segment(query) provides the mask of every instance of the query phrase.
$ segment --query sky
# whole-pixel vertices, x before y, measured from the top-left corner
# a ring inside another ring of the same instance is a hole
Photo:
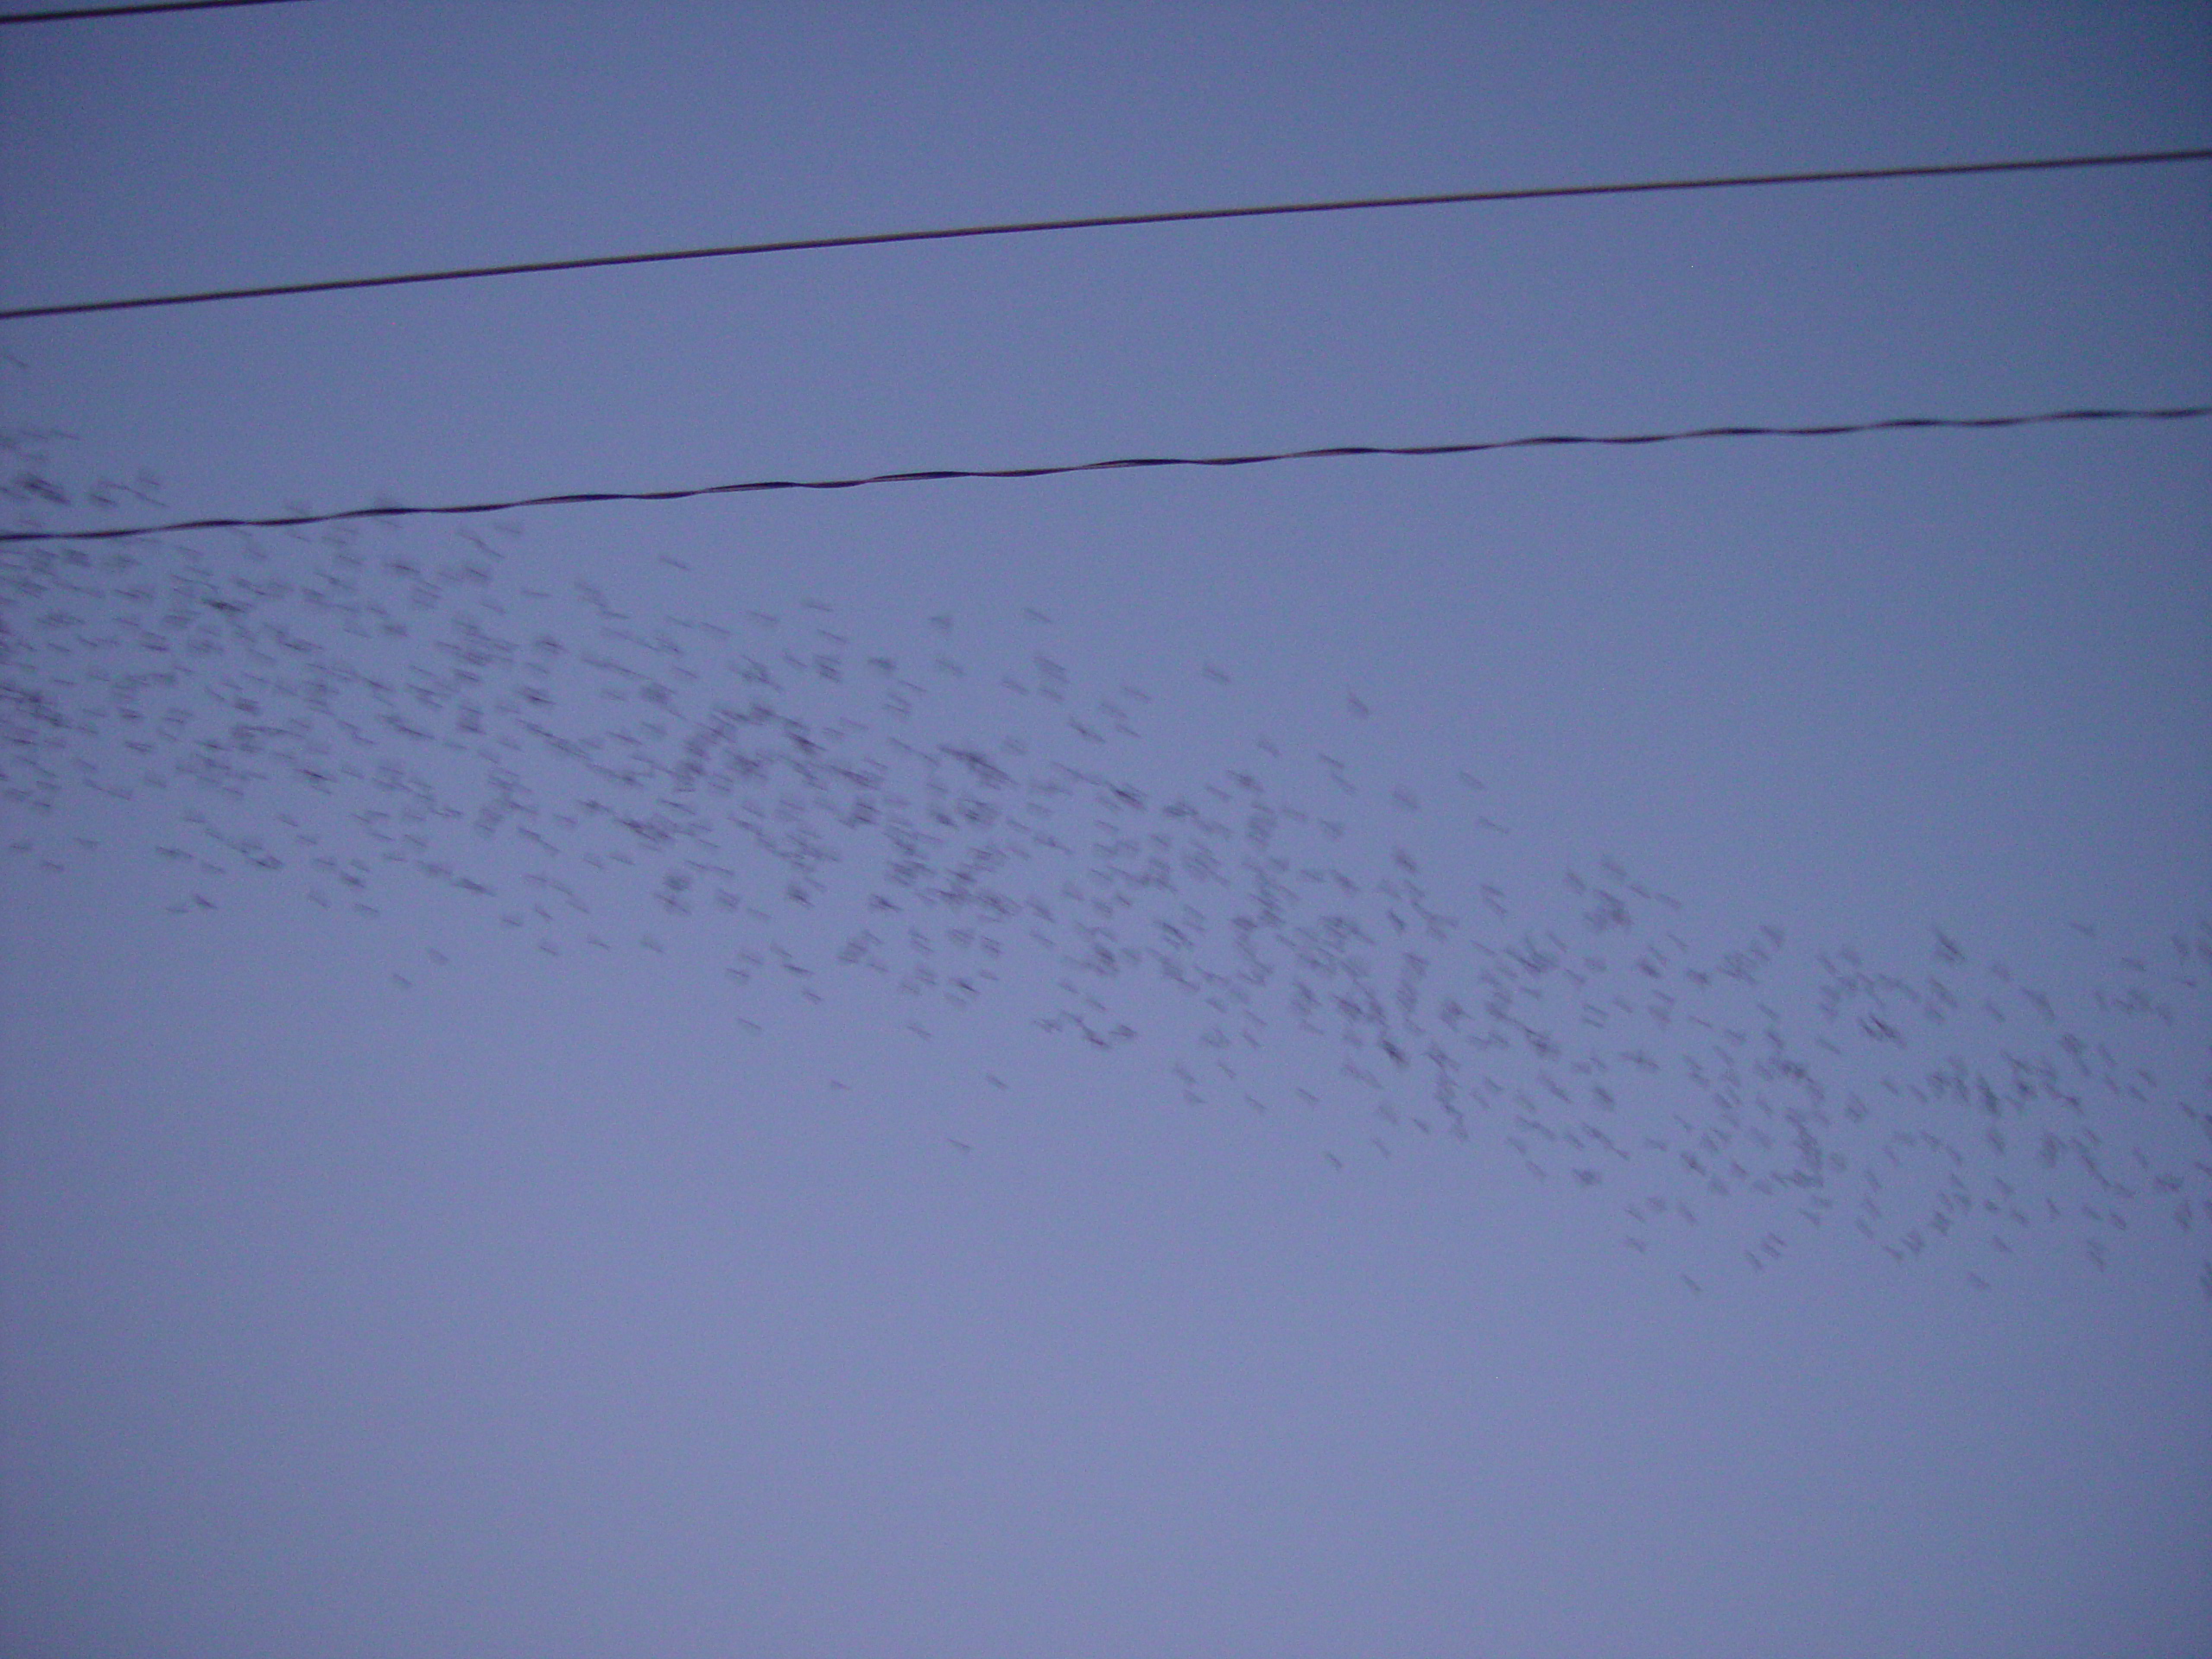
[[[1309,461],[0,545],[0,1648],[28,1655],[1847,1656],[2212,1655],[2212,429],[2173,421]],[[2212,402],[2212,168],[2191,165],[1469,206],[821,251],[0,323],[9,527],[43,531],[949,467]],[[2196,147],[2212,135],[2212,10],[2201,5],[719,6],[305,3],[0,29],[0,306],[942,226],[1361,196]]]

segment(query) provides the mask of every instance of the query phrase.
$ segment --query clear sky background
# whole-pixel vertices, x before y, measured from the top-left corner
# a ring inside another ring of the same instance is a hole
[[[2010,1656],[2212,1654],[2212,435],[2203,423],[1724,442],[909,486],[0,550],[0,1096],[5,1106],[0,1644],[15,1655]],[[1420,210],[791,255],[0,325],[15,524],[73,525],[943,467],[2212,401],[2212,168],[2192,166]],[[312,3],[0,29],[0,303],[10,305],[717,243],[1251,202],[2202,145],[2212,131],[2212,12],[2202,5],[738,7]]]

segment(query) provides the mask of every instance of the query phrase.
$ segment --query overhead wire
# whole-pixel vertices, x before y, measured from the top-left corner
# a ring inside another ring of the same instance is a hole
[[[2212,404],[2143,409],[2071,409],[2021,415],[1961,417],[1915,416],[1819,425],[1739,425],[1613,435],[1550,434],[1495,440],[1411,446],[1350,446],[1205,457],[1132,456],[1074,463],[974,469],[944,468],[817,480],[760,480],[658,490],[582,492],[468,503],[420,505],[384,505],[330,512],[203,518],[116,527],[0,532],[0,543],[112,540],[194,531],[295,528],[353,521],[424,516],[473,516],[526,509],[614,503],[659,503],[723,495],[791,491],[837,491],[883,485],[975,480],[1014,480],[1107,472],[1179,467],[1224,468],[1288,461],[1363,457],[1441,457],[1512,450],[1580,446],[1632,447],[1704,440],[1758,437],[1831,437],[1891,431],[1979,430],[2063,423],[2183,421],[2212,416]]]
[[[146,14],[296,3],[296,0],[148,0],[147,3],[123,4],[33,12],[0,13],[0,25],[59,22]]]
[[[1493,189],[1070,218],[781,240],[409,272],[0,308],[0,321],[219,302],[626,266],[922,242],[1040,234],[1096,229],[1415,207],[1814,184],[1963,176],[2165,164],[2212,159],[2212,147],[2095,155]]]

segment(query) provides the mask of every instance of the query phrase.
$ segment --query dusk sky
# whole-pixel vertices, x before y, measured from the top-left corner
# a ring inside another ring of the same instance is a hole
[[[0,544],[0,1651],[29,1656],[821,1656],[821,1659],[2201,1659],[2212,1653],[2212,421],[2164,420],[1316,461]],[[0,322],[0,433],[14,532],[1091,460],[2212,404],[2212,162],[1471,205],[863,247]],[[0,307],[948,226],[1384,195],[2165,149],[2212,144],[2212,7],[2198,4],[738,6],[310,1],[0,28]]]

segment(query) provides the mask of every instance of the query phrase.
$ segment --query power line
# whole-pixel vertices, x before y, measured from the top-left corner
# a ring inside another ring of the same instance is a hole
[[[777,241],[413,272],[0,309],[0,321],[641,264],[919,242],[1020,235],[1129,226],[1425,207],[1787,185],[1955,176],[2158,164],[2212,159],[2212,147],[2118,154],[1473,191],[1039,220]]]
[[[144,14],[289,3],[292,0],[158,0],[155,3],[113,5],[70,10],[57,10],[37,12],[0,14],[0,25],[55,22]]]
[[[0,532],[0,543],[106,540],[196,530],[289,528],[373,518],[477,515],[521,509],[626,502],[670,502],[711,496],[798,490],[831,491],[891,484],[973,480],[1024,480],[1090,473],[1171,467],[1232,467],[1284,461],[1376,456],[1438,457],[1517,449],[1577,446],[1642,446],[1707,439],[1756,437],[1829,437],[1888,431],[1986,429],[2071,423],[2190,420],[2212,415],[2212,404],[2135,410],[2076,409],[2023,415],[1971,417],[1916,416],[1848,423],[1788,426],[1733,426],[1619,435],[1540,435],[1500,440],[1415,446],[1343,446],[1294,451],[1205,457],[1127,457],[1077,463],[983,469],[938,469],[811,480],[762,480],[653,491],[575,493],[464,504],[371,506],[334,512],[257,518],[219,518],[112,528]]]

